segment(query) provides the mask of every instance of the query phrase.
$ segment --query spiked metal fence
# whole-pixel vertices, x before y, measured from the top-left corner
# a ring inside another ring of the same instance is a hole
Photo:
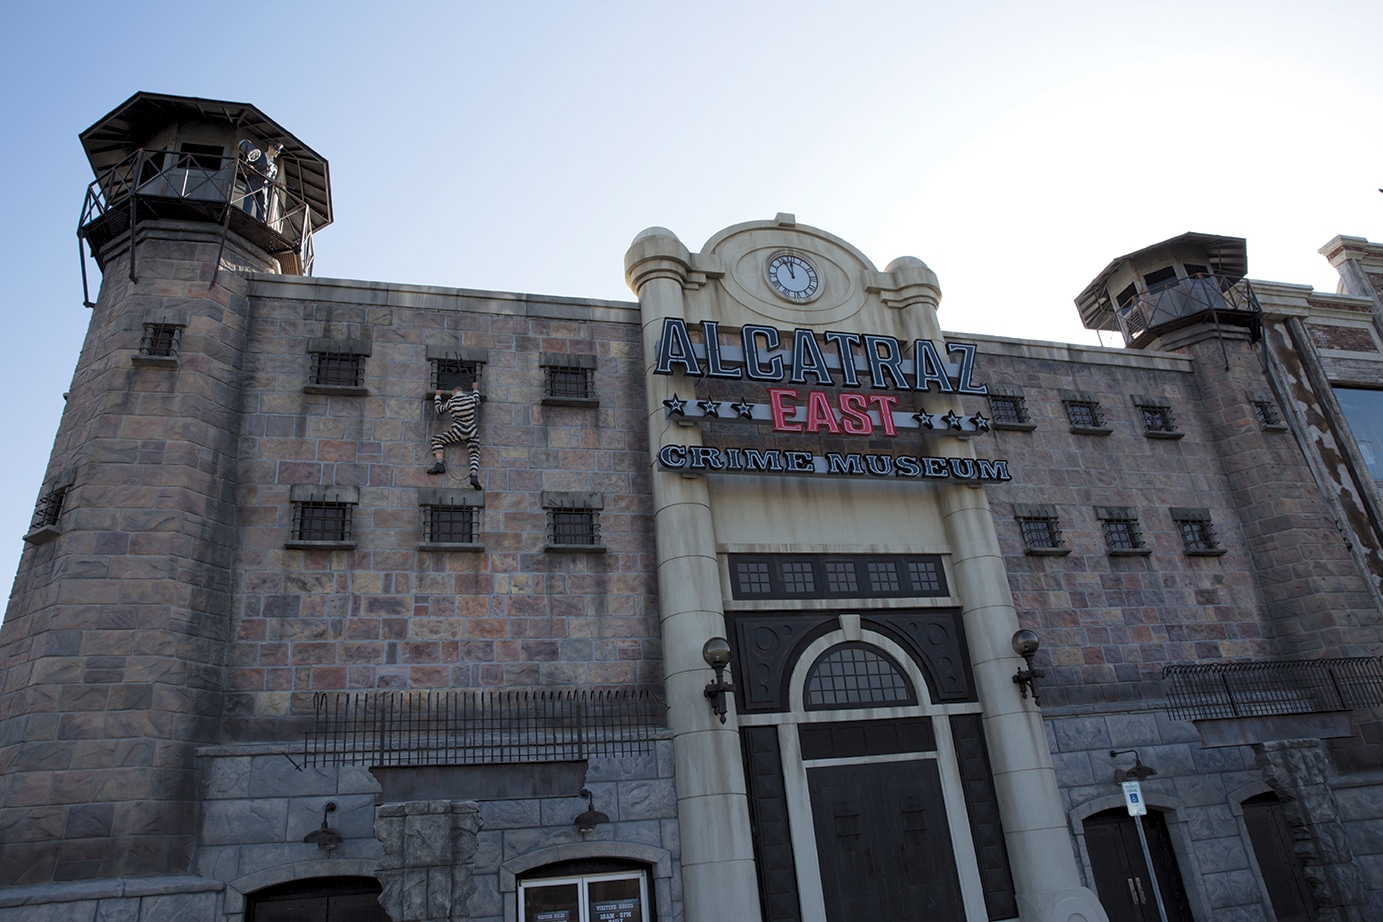
[[[1191,720],[1331,712],[1383,704],[1383,656],[1294,661],[1182,664],[1165,666],[1162,677],[1168,682],[1169,712],[1176,719]]]
[[[314,695],[314,720],[304,744],[304,763],[314,765],[412,766],[564,761],[647,754],[666,725],[666,705],[652,691],[537,690],[517,691],[432,690],[391,692],[321,693]]]

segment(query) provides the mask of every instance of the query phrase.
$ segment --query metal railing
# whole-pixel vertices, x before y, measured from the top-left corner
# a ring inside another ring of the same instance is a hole
[[[1168,683],[1169,713],[1174,719],[1193,720],[1332,712],[1383,704],[1383,657],[1358,657],[1297,661],[1182,664],[1164,666],[1163,677]]]
[[[1126,345],[1133,345],[1138,338],[1150,330],[1181,320],[1211,312],[1211,317],[1223,313],[1251,315],[1261,315],[1259,303],[1247,279],[1233,280],[1211,275],[1203,275],[1162,286],[1153,291],[1139,293],[1134,300],[1118,308],[1116,315]]]
[[[304,763],[314,765],[421,766],[563,761],[647,754],[666,726],[666,705],[652,691],[631,689],[605,691],[536,689],[499,691],[446,690],[314,694],[314,720],[304,742]]]

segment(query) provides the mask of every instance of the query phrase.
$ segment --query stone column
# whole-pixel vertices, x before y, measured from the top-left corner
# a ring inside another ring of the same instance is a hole
[[[732,712],[722,725],[712,712],[702,691],[712,675],[700,652],[707,638],[726,635],[708,486],[704,478],[688,479],[677,473],[653,471],[662,642],[669,716],[674,741],[686,922],[746,922],[760,918],[757,882],[737,722]],[[690,253],[670,230],[652,227],[637,236],[626,256],[626,276],[639,297],[642,310],[651,447],[656,451],[672,423],[665,419],[662,401],[673,394],[693,396],[693,384],[683,376],[654,376],[651,372],[664,317],[686,318],[682,290],[690,269]],[[691,445],[700,441],[697,429],[679,430],[678,442]]]
[[[378,900],[393,922],[465,922],[470,919],[468,902],[475,889],[472,860],[478,848],[478,834],[483,824],[475,802],[419,801],[381,805],[376,812],[375,832],[385,851],[375,871],[383,889]]]
[[[1255,760],[1265,779],[1282,800],[1288,822],[1293,831],[1295,849],[1318,909],[1318,922],[1363,922],[1368,916],[1368,897],[1360,871],[1356,865],[1339,809],[1328,783],[1331,762],[1324,743],[1317,739],[1275,741],[1254,745]]]
[[[1040,715],[1031,698],[1021,698],[1011,676],[1022,663],[1009,644],[1019,625],[984,487],[942,484],[935,488],[953,558],[954,594],[962,600],[964,626],[978,695],[1020,912],[1025,922],[1103,922],[1107,917],[1094,892],[1082,886]],[[881,293],[885,303],[901,311],[897,324],[908,336],[940,342],[944,339],[935,311],[941,294],[934,273],[918,259],[902,258],[887,266],[896,287]],[[960,457],[975,457],[973,442],[947,440],[944,453]],[[957,399],[950,408],[961,412]]]

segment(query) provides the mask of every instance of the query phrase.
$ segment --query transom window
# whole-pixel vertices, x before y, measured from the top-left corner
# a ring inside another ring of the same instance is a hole
[[[734,554],[729,559],[733,598],[739,599],[929,597],[944,596],[948,594],[941,558],[935,555],[753,555]]]
[[[847,643],[831,648],[816,660],[808,674],[804,691],[805,707],[809,710],[836,709],[869,706],[911,705],[916,703],[915,692],[902,670],[894,660],[875,648],[860,643]]]

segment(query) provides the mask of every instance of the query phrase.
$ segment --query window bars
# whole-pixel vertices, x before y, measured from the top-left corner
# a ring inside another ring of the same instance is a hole
[[[469,506],[435,505],[423,505],[425,540],[430,543],[451,544],[468,544],[477,542],[477,507]]]
[[[340,502],[303,501],[294,503],[292,536],[295,542],[351,542],[352,520],[352,504]]]
[[[59,486],[42,495],[37,502],[34,517],[32,523],[32,529],[37,529],[56,526],[61,514],[68,486]]]
[[[316,766],[335,765],[406,766],[570,761],[598,757],[615,757],[648,754],[666,726],[666,703],[649,690],[533,690],[493,691],[466,690],[386,691],[314,694],[314,721],[304,740],[303,763]]]
[[[154,357],[175,358],[178,354],[182,327],[174,324],[146,323],[140,345],[140,355]]]
[[[338,387],[362,387],[365,355],[331,352],[313,352],[310,383],[317,386]]]
[[[1299,661],[1174,664],[1163,668],[1163,679],[1168,683],[1169,715],[1175,719],[1192,720],[1333,712],[1383,704],[1383,657],[1356,657]]]

